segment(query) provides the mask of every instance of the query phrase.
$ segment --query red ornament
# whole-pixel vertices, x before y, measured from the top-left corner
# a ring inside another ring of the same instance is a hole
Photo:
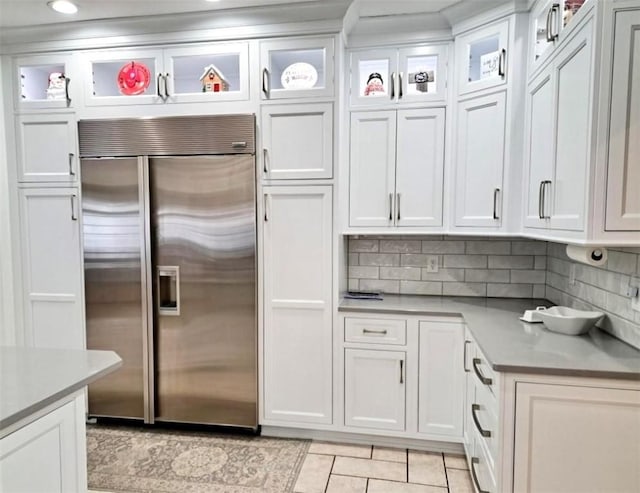
[[[150,73],[148,68],[144,64],[133,61],[123,66],[118,73],[117,81],[120,92],[125,95],[138,95],[144,93],[150,83]]]

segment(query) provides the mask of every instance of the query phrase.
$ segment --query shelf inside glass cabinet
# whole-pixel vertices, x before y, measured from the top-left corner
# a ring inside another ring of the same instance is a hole
[[[269,55],[270,61],[271,75],[270,79],[271,85],[271,89],[280,90],[286,90],[313,89],[326,87],[325,74],[326,53],[324,48],[319,48],[315,49],[293,50],[272,50]]]
[[[500,40],[498,35],[491,37],[476,41],[469,46],[468,82],[473,82],[499,76],[498,72],[498,68],[500,53]]]
[[[409,95],[422,95],[435,92],[437,87],[437,83],[438,55],[418,55],[416,56],[408,56],[406,59],[406,65],[404,68],[406,75],[406,93]]]
[[[92,62],[93,81],[93,95],[97,97],[112,97],[116,96],[127,97],[135,95],[151,95],[156,93],[156,71],[154,58],[143,58],[134,60],[128,59],[101,61],[96,61]],[[148,77],[148,86],[140,88],[139,92],[130,91],[129,92],[121,90],[121,85],[119,82],[120,71],[128,67],[139,71],[140,79],[144,77]]]
[[[47,64],[45,65],[23,66],[19,67],[20,77],[20,96],[22,101],[64,100],[66,98],[64,88],[65,64]],[[54,79],[50,83],[50,78]]]
[[[173,56],[173,93],[181,94],[211,93],[212,97],[221,92],[237,92],[241,90],[240,58],[238,53],[231,53],[227,54],[203,55]]]

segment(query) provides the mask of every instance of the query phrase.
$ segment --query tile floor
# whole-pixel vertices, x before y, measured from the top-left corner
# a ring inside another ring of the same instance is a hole
[[[474,493],[465,458],[461,456],[373,446],[337,444],[320,442],[313,442],[305,459],[293,493]]]

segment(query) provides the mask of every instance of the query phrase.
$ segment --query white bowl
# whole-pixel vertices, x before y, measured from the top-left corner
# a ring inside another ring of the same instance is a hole
[[[557,306],[546,309],[537,311],[536,314],[542,321],[547,328],[551,331],[567,335],[580,335],[590,330],[604,315],[602,312],[592,311],[584,311],[562,306]]]

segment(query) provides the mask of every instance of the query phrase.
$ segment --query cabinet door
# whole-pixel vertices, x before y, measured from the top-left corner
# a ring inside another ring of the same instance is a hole
[[[461,95],[491,88],[505,86],[507,82],[508,58],[509,21],[505,20],[482,28],[456,38],[456,53],[458,81],[458,94]]]
[[[397,110],[396,188],[396,209],[395,220],[397,226],[442,226],[442,220],[445,124],[445,108],[433,109]]]
[[[352,112],[351,117],[349,210],[350,218],[350,226],[378,226],[387,227],[393,224],[395,181],[396,135],[396,110],[373,112]]]
[[[611,96],[611,112],[609,130],[609,144],[606,217],[605,230],[634,231],[640,230],[640,195],[638,189],[640,182],[640,120],[640,10],[634,11],[621,11],[616,13],[614,40],[614,56]]]
[[[554,104],[554,93],[552,71],[549,70],[542,74],[530,84],[527,95],[527,136],[525,144],[526,188],[524,225],[528,227],[539,228],[546,226],[547,211],[545,207],[547,200],[545,200],[549,182],[553,175],[553,142],[554,128],[553,124]]]
[[[474,376],[471,371],[473,358],[475,357],[475,344],[468,328],[465,328],[465,337],[463,351],[464,379],[465,381],[465,393],[463,413],[463,441],[467,458],[470,461],[474,454],[473,425],[471,410],[472,405],[475,401],[475,387]]]
[[[300,40],[270,41],[261,43],[261,95],[263,99],[302,98],[324,96],[332,96],[334,91],[334,50],[332,37]]]
[[[435,45],[400,49],[399,54],[399,79],[398,102],[430,102],[446,100],[447,60],[448,49],[446,45]]]
[[[263,172],[266,179],[312,179],[331,178],[333,174],[333,112],[331,103],[319,104],[271,105],[262,107]]]
[[[384,105],[396,102],[398,94],[398,51],[394,49],[374,50],[351,53],[351,106],[361,106]]]
[[[549,186],[550,228],[582,231],[584,228],[585,212],[591,153],[590,149],[592,94],[591,85],[585,81],[593,80],[592,59],[592,22],[589,22],[563,49],[554,62],[556,99],[555,134],[555,160],[554,175]]]
[[[71,107],[73,102],[70,93],[70,84],[80,81],[76,74],[72,72],[72,56],[61,54],[36,56],[22,57],[15,59],[16,93],[17,106],[21,109],[50,108],[66,108]]]
[[[463,412],[465,388],[465,377],[463,356],[464,336],[464,325],[460,323],[430,322],[421,321],[419,325],[419,370],[418,393],[419,397],[418,432],[458,438],[463,438]]]
[[[505,92],[462,102],[458,104],[456,173],[455,184],[455,226],[499,227],[501,221],[502,184],[504,161],[505,129]]]
[[[33,114],[18,116],[16,120],[16,128],[18,144],[17,148],[19,175],[17,179],[21,182],[76,182],[78,165],[76,138],[76,122],[74,114]]]
[[[406,361],[406,353],[394,351],[381,351],[354,349],[345,349],[345,425],[354,427],[404,431],[405,427],[405,407],[406,391],[405,387]]]
[[[76,492],[87,491],[86,452],[86,432],[84,418],[85,407],[84,395],[80,395],[74,400],[67,403],[12,433],[0,440],[0,491],[9,493],[20,492]]]
[[[20,220],[21,224],[25,314],[27,344],[34,347],[84,348],[84,330],[82,296],[82,264],[77,193],[76,188],[60,188],[56,189],[20,189]]]
[[[165,49],[164,54],[164,65],[163,82],[166,91],[165,98],[170,102],[209,102],[249,100],[249,86],[248,43],[222,43],[195,47]]]
[[[332,190],[330,186],[307,187],[264,187],[264,275],[264,415],[267,420],[284,423],[332,423],[332,311],[331,307],[332,265]]]
[[[598,492],[607,491],[625,492],[640,491],[640,475],[637,468],[640,463],[640,391],[518,382],[516,386],[515,411],[514,480],[513,491]]]

